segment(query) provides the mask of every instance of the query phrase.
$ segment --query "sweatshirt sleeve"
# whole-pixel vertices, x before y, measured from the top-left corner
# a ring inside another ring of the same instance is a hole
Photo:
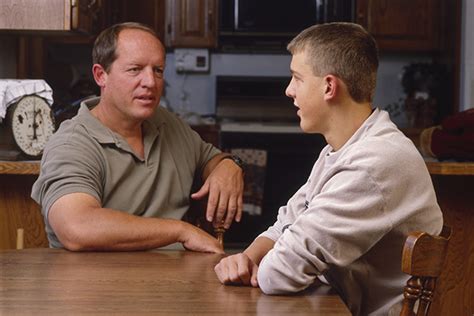
[[[385,205],[382,193],[377,184],[366,171],[355,168],[348,167],[335,173],[327,180],[319,193],[310,198],[306,209],[297,216],[296,220],[284,230],[276,242],[274,247],[261,261],[258,272],[258,283],[263,292],[267,294],[281,294],[301,291],[313,283],[318,274],[322,274],[330,265],[347,266],[365,253],[391,228],[392,224],[385,213]],[[285,222],[282,214],[279,214],[277,222],[273,227],[280,225]],[[290,201],[288,207],[300,207],[300,202],[295,206]]]
[[[305,208],[305,194],[308,184],[306,183],[291,197],[286,205],[280,207],[278,213],[277,219],[273,225],[268,228],[265,232],[261,233],[258,237],[265,237],[270,239],[276,242],[287,228],[295,221],[299,213],[301,213]]]

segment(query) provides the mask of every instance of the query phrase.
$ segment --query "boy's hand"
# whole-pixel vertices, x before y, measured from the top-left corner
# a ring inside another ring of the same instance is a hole
[[[218,278],[222,284],[229,285],[250,285],[254,287],[258,287],[257,276],[258,267],[247,255],[243,253],[239,253],[222,259],[214,268]]]

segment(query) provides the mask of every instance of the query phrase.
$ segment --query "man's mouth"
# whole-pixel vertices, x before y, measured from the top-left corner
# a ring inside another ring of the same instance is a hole
[[[143,101],[152,101],[156,100],[155,96],[150,96],[145,95],[141,96],[137,96],[136,99]]]

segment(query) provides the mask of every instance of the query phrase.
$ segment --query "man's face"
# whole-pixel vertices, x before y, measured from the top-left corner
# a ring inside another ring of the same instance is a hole
[[[298,109],[297,114],[300,118],[300,126],[304,132],[311,133],[324,133],[325,129],[325,122],[327,118],[327,109],[324,103],[325,82],[323,77],[318,77],[313,74],[311,67],[306,61],[306,53],[303,51],[293,55],[290,67],[292,78],[285,92],[287,96],[293,99],[295,105]]]
[[[163,88],[163,75],[165,63],[165,55],[163,46],[154,36],[144,31],[135,29],[125,29],[119,33],[116,51],[117,58],[111,65],[108,73],[104,73],[104,79],[102,89],[101,102],[118,114],[120,118],[137,121],[142,121],[150,117],[156,108],[159,102]]]

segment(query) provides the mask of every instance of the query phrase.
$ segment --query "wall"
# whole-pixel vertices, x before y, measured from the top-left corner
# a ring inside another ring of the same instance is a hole
[[[167,82],[166,97],[172,109],[177,112],[190,111],[200,114],[211,115],[215,113],[215,84],[216,76],[221,75],[264,76],[290,76],[289,65],[292,57],[288,54],[277,55],[273,54],[210,54],[210,72],[206,74],[191,73],[187,74],[178,74],[174,65],[174,53],[167,53],[167,65],[165,71],[165,77]],[[383,55],[380,59],[380,64],[378,74],[378,81],[375,98],[374,105],[385,108],[389,105],[393,108],[395,104],[399,104],[400,99],[404,97],[400,81],[404,66],[414,62],[427,62],[431,60],[425,56],[407,55]],[[398,116],[394,116],[393,120],[401,127],[407,126],[405,115],[402,111]]]

